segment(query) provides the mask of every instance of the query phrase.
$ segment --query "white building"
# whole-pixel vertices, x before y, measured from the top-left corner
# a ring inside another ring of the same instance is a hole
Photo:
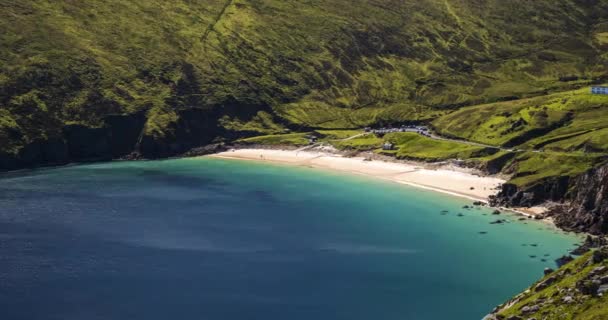
[[[591,93],[594,94],[601,94],[608,95],[608,87],[602,86],[593,86],[591,89]]]

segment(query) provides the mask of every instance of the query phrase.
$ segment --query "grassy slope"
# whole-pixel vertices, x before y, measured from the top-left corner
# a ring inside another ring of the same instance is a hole
[[[575,177],[583,173],[589,169],[602,162],[605,157],[598,155],[563,153],[554,152],[546,153],[525,152],[517,155],[512,162],[515,168],[514,176],[509,182],[522,187],[531,186],[544,181],[549,178],[566,177]]]
[[[329,141],[332,145],[341,150],[371,151],[403,159],[412,159],[431,162],[457,158],[464,159],[476,159],[496,152],[499,150],[486,150],[486,148],[448,141],[444,141],[436,140],[413,133],[391,133],[379,138],[373,134],[369,134],[357,137],[352,139],[340,141]],[[382,150],[381,147],[386,142],[391,142],[394,146],[394,150]]]
[[[582,89],[533,98],[468,107],[439,118],[433,122],[438,131],[443,134],[494,145],[520,146],[526,149],[533,149],[542,148],[547,150],[564,151],[577,151],[586,148],[603,152],[608,151],[608,140],[595,138],[598,134],[604,135],[607,128],[606,115],[608,108],[608,96],[591,95],[589,87]],[[548,133],[543,130],[555,129]],[[590,143],[585,146],[584,141]]]
[[[269,135],[259,136],[248,138],[238,140],[238,142],[243,144],[258,145],[265,145],[274,146],[276,145],[283,146],[287,145],[292,146],[304,146],[310,144],[306,133],[293,133],[291,134]]]
[[[436,119],[433,124],[441,134],[493,145],[509,146],[517,150],[523,150],[511,162],[509,168],[514,174],[514,179],[510,182],[522,186],[529,186],[551,177],[568,176],[576,176],[604,160],[608,151],[608,105],[608,96],[591,95],[588,87],[582,89],[533,98],[467,107]]]
[[[161,136],[170,125],[176,108],[226,106],[226,114],[221,123],[228,129],[274,134],[284,131],[284,123],[319,128],[354,128],[372,123],[432,119],[446,112],[444,107],[532,94],[577,85],[558,81],[559,77],[574,75],[590,79],[607,73],[604,35],[606,27],[600,20],[608,10],[603,2],[592,9],[578,1],[506,1],[489,0],[472,2],[463,0],[379,1],[318,0],[289,2],[276,0],[140,1],[94,0],[83,3],[75,1],[0,0],[0,143],[1,151],[15,152],[27,142],[57,134],[64,124],[73,122],[95,127],[105,114],[151,110],[153,121],[146,129]]]
[[[368,134],[363,136],[343,141],[338,141],[330,142],[333,146],[341,150],[345,150],[366,151],[375,150],[382,147],[384,140],[380,138],[373,134]]]
[[[520,316],[524,319],[530,319],[534,318],[538,319],[589,320],[599,320],[608,318],[608,296],[605,295],[601,297],[581,294],[576,288],[577,282],[586,280],[590,278],[590,272],[596,268],[602,266],[608,267],[608,261],[590,263],[592,252],[582,256],[576,260],[565,265],[558,270],[547,276],[532,286],[519,296],[519,301],[508,308],[499,313],[506,318],[513,316]],[[546,288],[541,290],[534,290],[537,284],[555,276],[556,281]],[[521,309],[525,306],[536,306],[540,307],[538,311],[523,315]],[[568,296],[573,297],[573,303],[564,303],[564,298]],[[602,276],[606,275],[606,271],[597,275]]]
[[[449,159],[467,159],[476,157],[483,154],[485,148],[447,141],[436,140],[425,137],[415,133],[392,133],[385,136],[385,140],[394,144],[397,150],[393,154],[398,158],[403,158],[427,161],[439,161]]]

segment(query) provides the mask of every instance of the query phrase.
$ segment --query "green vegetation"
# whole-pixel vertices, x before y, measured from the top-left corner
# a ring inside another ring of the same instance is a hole
[[[243,144],[308,146],[307,132],[319,134],[321,142],[330,143],[340,150],[377,151],[397,157],[430,161],[459,158],[514,175],[512,183],[525,188],[552,178],[577,175],[605,161],[608,150],[608,96],[590,96],[588,86],[606,79],[608,72],[608,1],[547,0],[472,1],[462,0],[379,0],[373,1],[327,0],[288,1],[280,0],[208,0],[204,1],[118,0],[58,1],[45,0],[0,0],[0,166],[7,155],[30,154],[31,162],[63,159],[35,143],[50,140],[65,140],[65,126],[103,127],[107,115],[145,113],[145,127],[132,135],[147,143],[149,154],[171,155],[206,142],[236,140]],[[364,126],[393,124],[406,122],[429,123],[442,135],[506,148],[501,150],[452,141],[437,140],[410,133],[390,134],[382,138],[369,134],[350,139]],[[569,305],[554,309],[587,320],[583,315],[602,314],[601,298],[590,298],[577,310]],[[379,151],[386,140],[395,144],[397,150]],[[193,109],[204,114],[185,120]]]
[[[361,130],[316,130],[317,135],[321,137],[320,141],[329,141],[346,139],[363,133],[363,131]]]
[[[274,134],[285,133],[288,129],[283,125],[276,123],[273,115],[265,111],[259,111],[251,117],[244,120],[226,115],[219,119],[220,125],[226,129],[234,131],[246,131],[269,135]]]
[[[373,124],[418,120],[429,121],[446,114],[456,107],[563,90],[584,84],[608,72],[604,16],[608,14],[608,4],[601,2],[591,7],[579,1],[489,1],[482,3],[458,0],[370,1],[353,2],[345,0],[281,1],[275,0],[144,1],[92,0],[85,4],[75,1],[0,0],[0,111],[0,152],[15,152],[35,140],[58,136],[65,124],[79,124],[92,127],[99,126],[105,116],[153,109],[147,129],[157,137],[172,136],[173,111],[194,107],[208,109],[226,131],[243,135],[284,133],[286,128],[299,131],[314,129],[351,129]],[[541,114],[520,113],[524,119],[532,118],[531,127],[542,127],[561,120],[566,112],[535,110]]]
[[[405,159],[414,159],[424,161],[439,161],[456,158],[463,159],[477,158],[496,153],[499,149],[492,149],[456,142],[432,139],[415,133],[390,133],[381,138],[373,134],[368,134],[344,140],[339,140],[329,141],[332,145],[341,150],[370,151],[375,151],[379,153]],[[382,150],[382,145],[387,142],[391,143],[394,147],[393,150]]]
[[[531,186],[547,179],[568,176],[573,177],[586,171],[602,161],[608,151],[608,124],[606,116],[608,109],[608,96],[591,95],[588,87],[582,89],[526,99],[467,107],[436,119],[433,123],[438,132],[445,135],[492,145],[500,145],[527,152],[517,152],[517,156],[511,161],[504,164],[509,172],[515,174],[511,182],[520,186]]]
[[[603,45],[608,44],[608,32],[599,32],[597,33],[596,34],[596,38],[599,43]]]
[[[603,157],[596,155],[590,155],[578,153],[557,153],[555,152],[547,153],[526,152],[518,155],[514,160],[515,173],[510,182],[516,185],[523,186],[529,186],[542,181],[548,178],[568,177],[573,177],[583,173],[602,161]]]
[[[258,136],[250,138],[241,139],[236,142],[245,144],[258,145],[281,146],[304,146],[309,144],[309,141],[307,137],[310,134],[304,133],[295,133],[291,134],[270,135],[262,136]]]
[[[172,110],[168,108],[157,107],[152,109],[148,112],[148,120],[144,129],[144,133],[151,136],[156,137],[163,136],[173,132],[175,128],[178,118],[177,114]]]
[[[528,290],[516,297],[511,306],[498,313],[506,319],[513,316],[519,316],[523,319],[533,319],[595,320],[608,319],[608,295],[601,296],[597,294],[597,285],[593,283],[594,279],[597,281],[608,274],[608,265],[606,248],[598,251],[588,253],[573,261],[563,266],[556,271],[546,276],[535,284]]]
[[[381,138],[380,138],[373,134],[367,134],[362,136],[355,138],[347,140],[337,141],[333,141],[332,145],[338,149],[343,150],[368,151],[373,150],[380,148],[385,141]]]
[[[267,145],[272,146],[302,146],[309,145],[309,136],[317,136],[319,142],[327,142],[335,144],[344,143],[345,147],[348,144],[343,140],[360,134],[364,131],[356,130],[317,130],[317,131],[305,133],[299,133],[279,134],[258,136],[236,140],[238,143],[247,144]]]
[[[393,154],[398,158],[403,158],[427,161],[438,161],[450,159],[467,159],[497,152],[499,150],[490,151],[485,148],[456,142],[432,139],[415,133],[393,133],[385,135],[384,140],[396,145],[396,152],[383,152],[387,154]]]
[[[583,89],[533,98],[463,108],[457,111],[437,119],[432,123],[440,133],[447,135],[493,145],[520,146],[525,149],[534,149],[543,148],[558,151],[573,151],[582,150],[586,148],[601,151],[608,151],[608,141],[597,137],[598,133],[605,134],[604,129],[608,128],[605,116],[608,109],[608,96],[591,95],[588,87]]]

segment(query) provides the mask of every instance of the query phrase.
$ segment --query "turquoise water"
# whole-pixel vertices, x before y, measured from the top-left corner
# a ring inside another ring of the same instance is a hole
[[[201,158],[144,162],[122,162],[87,165],[0,175],[0,307],[3,319],[399,319],[480,319],[492,308],[541,277],[544,267],[554,267],[554,259],[568,251],[578,239],[536,222],[516,222],[516,217],[502,216],[514,222],[502,225],[489,224],[497,218],[487,209],[463,210],[470,201],[388,182],[306,168],[298,168],[238,161]]]

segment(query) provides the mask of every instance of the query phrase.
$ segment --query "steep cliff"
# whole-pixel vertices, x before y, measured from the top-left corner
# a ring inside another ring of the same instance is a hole
[[[126,115],[111,115],[101,119],[101,125],[92,127],[76,124],[64,126],[61,131],[54,135],[45,139],[39,139],[27,144],[15,154],[0,154],[0,170],[11,170],[39,166],[65,164],[71,162],[103,161],[126,157],[131,158],[147,158],[152,159],[179,155],[193,148],[200,147],[210,143],[219,136],[223,136],[227,134],[217,127],[218,119],[215,113],[198,109],[186,109],[174,112],[174,121],[166,124],[167,128],[163,128],[163,135],[156,135],[149,129],[154,118],[144,112]]]
[[[504,184],[497,196],[491,198],[491,203],[496,206],[519,207],[528,207],[542,204],[548,201],[554,202],[554,207],[547,215],[552,216],[558,226],[566,230],[582,232],[589,232],[595,234],[608,234],[608,163],[603,163],[579,175],[571,176],[551,177],[528,186],[521,186],[511,183]]]
[[[558,226],[568,230],[581,231],[585,231],[597,234],[604,234],[608,233],[608,163],[590,170],[572,181],[567,198],[567,205],[561,208],[554,210],[553,215]]]

